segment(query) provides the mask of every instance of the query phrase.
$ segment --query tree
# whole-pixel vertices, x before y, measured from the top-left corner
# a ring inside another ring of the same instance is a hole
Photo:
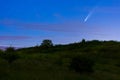
[[[85,43],[86,42],[85,39],[82,39],[81,43]]]
[[[13,62],[20,57],[16,54],[16,53],[15,49],[12,47],[8,47],[5,51],[1,56],[1,57],[7,61],[9,62],[7,63],[12,63]]]
[[[7,53],[14,53],[15,51],[16,50],[12,47],[8,47],[5,51]]]
[[[54,46],[53,45],[52,40],[46,39],[42,41],[41,46],[48,47]]]

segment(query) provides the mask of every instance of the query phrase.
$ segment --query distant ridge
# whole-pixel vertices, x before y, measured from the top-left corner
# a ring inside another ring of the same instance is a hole
[[[0,50],[4,50],[8,47],[3,46],[0,46]]]
[[[7,50],[5,49],[9,47],[7,46],[0,46],[0,50]],[[19,49],[21,47],[14,47],[15,49]]]

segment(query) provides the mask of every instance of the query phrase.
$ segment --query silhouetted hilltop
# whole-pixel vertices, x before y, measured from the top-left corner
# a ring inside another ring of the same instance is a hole
[[[1,51],[2,50],[4,50],[8,47],[2,46],[0,46]]]
[[[8,47],[9,46],[0,46],[0,50],[6,50]],[[14,47],[14,49],[20,49],[20,47]]]
[[[118,49],[119,51],[120,47],[120,42],[114,41],[102,41],[96,40],[88,41],[82,40],[82,41],[74,43],[66,44],[67,45],[58,44],[60,45],[45,46],[40,45],[38,46],[31,47],[18,49],[18,51],[21,51],[25,53],[49,53],[62,52],[66,52],[64,51],[69,52],[74,52],[79,51],[77,52],[81,51],[79,52],[85,52],[89,51],[90,52],[94,52],[96,49],[96,51],[105,50],[103,49],[107,50],[108,48],[108,51],[113,50],[117,50]]]

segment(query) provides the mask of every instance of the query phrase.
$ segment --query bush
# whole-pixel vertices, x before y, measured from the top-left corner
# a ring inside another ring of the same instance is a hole
[[[93,68],[94,64],[94,61],[87,57],[83,56],[79,56],[72,58],[70,65],[70,69],[72,69],[77,72],[82,73],[89,73],[94,72]]]
[[[4,51],[0,50],[0,54],[4,53],[2,52]]]
[[[16,54],[16,53],[14,49],[15,48],[10,47],[8,48],[7,48],[5,52],[1,54],[1,57],[7,61],[9,62],[7,63],[11,63],[20,57]]]

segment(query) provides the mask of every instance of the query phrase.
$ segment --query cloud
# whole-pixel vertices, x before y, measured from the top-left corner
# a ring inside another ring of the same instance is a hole
[[[0,36],[0,40],[21,40],[26,39],[30,39],[32,37],[26,36]]]
[[[79,21],[68,21],[61,23],[47,24],[49,23],[44,24],[38,23],[29,23],[21,22],[13,20],[0,20],[0,25],[10,26],[21,29],[34,30],[41,30],[48,31],[63,32],[78,32],[83,31],[87,29],[91,30],[91,28],[89,27],[85,27],[87,26],[83,23]]]
[[[40,23],[29,23],[13,20],[7,19],[9,20],[0,20],[0,25],[4,25],[6,27],[15,28],[19,28],[17,29],[21,30],[21,34],[23,29],[27,31],[31,31],[32,34],[32,30],[35,30],[37,32],[41,31],[45,32],[47,34],[40,33],[42,32],[39,33],[42,34],[42,36],[37,35],[39,34],[38,32],[35,37],[33,34],[32,37],[28,36],[0,36],[0,40],[2,45],[9,45],[11,42],[15,47],[16,45],[23,46],[23,45],[26,46],[36,44],[36,42],[39,42],[39,40],[48,39],[50,39],[57,42],[54,43],[70,43],[68,42],[73,41],[80,40],[82,38],[87,38],[87,36],[91,38],[95,36],[95,37],[98,36],[107,36],[105,35],[104,34],[100,28],[100,26],[96,27],[97,26],[92,26],[88,24],[85,24],[79,21],[68,21],[61,23],[47,24],[49,23],[44,24]],[[26,33],[25,35],[27,35]]]
[[[20,30],[24,30],[28,31],[35,30],[36,32],[43,31],[47,33],[49,33],[53,35],[54,36],[58,35],[59,37],[60,35],[68,37],[69,36],[74,36],[79,35],[77,36],[84,35],[96,35],[101,36],[99,35],[103,36],[104,35],[104,31],[103,33],[104,30],[100,28],[100,25],[99,27],[90,25],[89,24],[85,24],[79,21],[68,21],[61,23],[48,24],[46,23],[47,24],[37,23],[28,23],[12,20],[1,20],[0,23],[1,25],[5,25],[9,27],[12,26],[14,28],[18,28]],[[42,35],[45,36],[49,37],[51,35]],[[102,32],[103,34],[101,34]]]

